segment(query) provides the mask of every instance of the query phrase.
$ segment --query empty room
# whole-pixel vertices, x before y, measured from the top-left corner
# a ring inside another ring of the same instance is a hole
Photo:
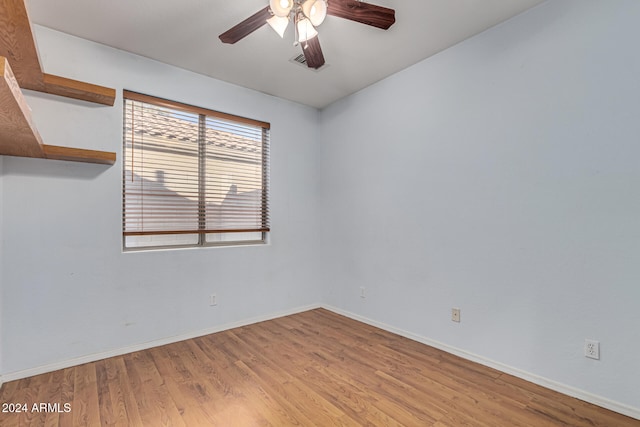
[[[640,426],[640,16],[638,0],[339,0],[151,1],[0,0],[0,426],[27,426]]]

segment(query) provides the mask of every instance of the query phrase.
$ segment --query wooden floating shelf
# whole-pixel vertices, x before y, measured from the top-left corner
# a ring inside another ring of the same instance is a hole
[[[33,123],[30,110],[22,94],[22,88],[110,106],[114,106],[116,94],[114,89],[49,74],[43,72],[25,0],[0,0],[0,77],[0,151],[0,155],[41,158],[113,165],[117,155],[113,152],[109,152],[54,146],[43,144],[42,139]]]
[[[16,79],[21,87],[37,90],[43,86],[43,72],[40,61],[39,56],[25,2],[13,0],[0,0],[0,56],[6,57],[9,61]]]
[[[108,106],[113,106],[115,101],[116,94],[114,89],[53,75],[44,73],[43,76],[44,87],[42,91],[50,94],[62,96],[100,104]]]
[[[42,139],[34,125],[29,108],[7,59],[0,55],[0,116],[0,155],[53,159],[112,165],[115,163],[116,156],[115,152],[107,152],[46,145],[42,143]]]
[[[44,157],[43,143],[40,135],[35,127],[31,118],[30,110],[6,58],[0,57],[0,93],[0,153],[6,155],[28,157]]]
[[[18,0],[0,0],[0,56],[6,57],[11,65],[17,81],[21,88],[43,92],[110,106],[114,106],[116,94],[114,89],[44,73],[42,69],[34,36],[25,2]]]
[[[109,165],[114,165],[116,158],[116,152],[108,152],[75,148],[47,145],[43,145],[44,154],[47,159],[71,161],[100,164]]]

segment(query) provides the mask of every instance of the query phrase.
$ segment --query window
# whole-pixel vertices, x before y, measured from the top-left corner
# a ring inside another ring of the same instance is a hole
[[[123,186],[123,243],[125,249],[179,246],[199,246],[265,242],[269,227],[268,201],[269,167],[269,124],[131,92],[124,91]]]

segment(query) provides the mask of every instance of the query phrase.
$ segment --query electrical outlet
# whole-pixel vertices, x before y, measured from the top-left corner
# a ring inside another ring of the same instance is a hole
[[[451,315],[451,320],[459,323],[461,320],[461,312],[460,308],[452,308]]]
[[[598,360],[600,359],[600,349],[599,342],[595,340],[587,339],[585,339],[584,352],[585,357]]]
[[[366,298],[365,287],[360,287],[360,297],[362,298]]]
[[[216,294],[212,294],[210,295],[209,304],[211,306],[216,306],[217,304],[217,299]]]

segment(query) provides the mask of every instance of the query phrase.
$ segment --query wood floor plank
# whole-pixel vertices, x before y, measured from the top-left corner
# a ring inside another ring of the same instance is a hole
[[[42,425],[48,427],[53,426],[57,426],[59,422],[60,411],[64,411],[64,405],[61,400],[61,388],[63,373],[63,371],[55,371],[48,375],[49,378],[45,386],[41,387],[38,397],[38,402],[41,403],[52,404],[51,410],[46,412],[42,420]]]
[[[119,411],[114,407],[109,390],[109,385],[113,378],[113,371],[108,371],[108,364],[103,361],[96,362],[96,375],[98,391],[98,396],[100,415],[100,419],[102,423],[110,426],[115,424],[117,415]]]
[[[436,363],[414,363],[422,358],[407,349],[411,347],[425,348],[423,344],[401,337],[393,340],[393,349],[385,344],[386,351],[397,353],[382,360],[382,365],[401,377],[411,386],[421,388],[422,383],[427,383],[427,388],[422,390],[424,396],[429,396],[429,391],[437,390],[443,408],[448,408],[447,417],[453,425],[496,425],[491,422],[485,424],[482,420],[487,419],[509,419],[511,426],[529,425],[527,418],[523,413],[524,405],[513,400],[507,395],[497,395],[486,385],[488,381],[501,375],[498,371],[468,362],[458,357],[441,352]],[[365,347],[356,344],[357,351],[361,353],[363,359],[369,359]],[[403,359],[400,354],[411,354],[411,362],[400,363]],[[553,425],[541,417],[536,425],[542,426]],[[465,419],[450,414],[470,414],[471,418]],[[353,353],[345,350],[346,357],[354,357]],[[475,387],[476,383],[485,383],[485,387]],[[377,334],[376,330],[370,329],[372,336]],[[467,370],[465,365],[470,365]],[[379,353],[386,353],[375,350]]]
[[[387,374],[396,378],[412,378],[404,381],[408,385],[416,388],[425,395],[429,390],[440,389],[439,395],[447,397],[440,402],[450,412],[474,413],[474,419],[483,420],[483,413],[488,413],[497,418],[509,418],[512,426],[527,425],[527,421],[520,416],[527,405],[512,399],[509,395],[496,392],[496,387],[492,385],[493,374],[489,372],[485,375],[477,376],[475,371],[471,370],[462,375],[457,366],[458,361],[454,362],[456,368],[451,370],[451,363],[441,363],[424,371],[411,369],[405,364],[398,364],[395,368],[390,370]],[[540,427],[551,424],[541,422]],[[477,384],[485,384],[480,389]],[[393,348],[386,351],[394,352]]]
[[[187,353],[182,342],[174,352],[171,345],[152,349],[152,354],[159,373],[164,379],[168,392],[174,401],[186,425],[215,425],[219,423],[216,419],[214,411],[209,412],[207,409],[214,400],[208,391],[209,387],[206,380],[201,378],[200,371],[189,364],[188,357],[180,357],[180,355]]]
[[[28,412],[27,414],[29,402],[28,403],[29,396],[33,396],[32,384],[35,388],[36,386],[35,382],[32,382],[30,378],[26,378],[26,379],[15,381],[18,385],[14,389],[10,399],[2,399],[0,402],[9,404],[12,406],[7,410],[10,412],[0,414],[0,425],[11,427],[21,425],[29,425]],[[6,385],[2,385],[3,389]]]
[[[296,366],[298,361],[306,361],[299,367],[302,376],[310,386],[314,388],[328,400],[356,419],[364,418],[375,425],[406,425],[400,421],[415,423],[419,422],[424,425],[433,420],[426,414],[419,415],[420,410],[413,410],[409,412],[395,405],[375,391],[376,384],[362,384],[354,380],[354,372],[351,366],[345,367],[343,359],[337,360],[320,348],[312,348],[311,354],[306,355],[316,360],[310,364],[303,351],[310,348],[290,337],[285,341],[278,339],[277,327],[271,327],[267,328],[251,328],[245,335],[250,343],[252,337],[268,337],[272,334],[271,340],[278,342],[278,350],[285,350],[294,356],[287,359],[288,366]],[[331,369],[337,363],[341,363],[346,369]],[[331,387],[326,387],[328,377]],[[333,375],[339,372],[346,373],[343,375]],[[340,391],[336,397],[336,389]],[[297,341],[298,347],[294,347]]]
[[[115,357],[102,361],[108,365],[106,369],[110,372],[114,373],[113,379],[108,383],[109,394],[112,404],[113,413],[110,415],[113,420],[113,426],[120,426],[124,427],[128,425],[135,426],[141,426],[143,423],[138,408],[137,401],[130,384],[126,366],[123,357]]]
[[[328,424],[332,422],[337,425],[357,425],[356,421],[342,412],[330,401],[326,399],[305,381],[301,375],[302,368],[291,361],[295,359],[305,359],[294,350],[291,350],[278,340],[277,351],[272,351],[270,357],[262,357],[263,351],[241,361],[243,367],[264,387],[272,390],[274,395],[281,396],[279,403],[295,416],[297,421],[304,425],[311,423]],[[261,348],[260,341],[269,348],[273,345],[263,338],[270,336],[258,326],[258,334],[253,334],[253,328],[241,328],[234,332],[235,335],[247,351],[254,348]],[[283,373],[282,366],[288,366],[287,370]]]
[[[273,392],[271,385],[257,379],[255,373],[246,367],[244,361],[255,360],[258,358],[258,353],[245,345],[237,336],[233,331],[227,331],[224,334],[232,345],[225,350],[236,361],[232,364],[242,379],[242,383],[248,385],[242,390],[246,395],[251,397],[254,403],[259,407],[264,409],[263,415],[269,423],[275,426],[284,425],[299,425],[301,421],[292,417],[292,415],[282,403],[281,397]],[[282,376],[287,376],[286,372],[281,370]]]
[[[379,426],[490,427],[503,426],[544,427],[563,426],[586,427],[640,427],[640,421],[598,407],[408,339],[322,309],[318,309],[197,338],[6,383],[0,390],[0,402],[26,402],[30,411],[19,413],[0,413],[1,427],[24,426],[220,426],[224,427],[273,426]],[[34,403],[49,405],[46,411],[31,410]],[[63,408],[65,403],[71,404],[70,412],[52,409]]]
[[[73,419],[73,426],[93,426],[100,425],[100,414],[98,389],[95,363],[88,363],[74,368],[74,380]]]
[[[323,375],[331,377],[334,372],[347,372],[349,378],[358,378],[354,373],[362,370],[364,368],[368,369],[370,373],[375,373],[379,372],[378,367],[381,358],[379,354],[377,360],[374,356],[374,353],[385,353],[380,351],[380,346],[373,348],[367,344],[363,346],[354,345],[354,350],[344,348],[340,347],[335,355],[328,354],[324,349],[316,349],[316,356],[321,356],[320,358],[325,361],[332,360],[332,364],[325,365],[329,368],[325,370]],[[411,423],[419,422],[424,425],[433,421],[433,416],[438,416],[438,412],[442,413],[442,405],[437,412],[438,407],[432,404],[428,405],[420,405],[429,408],[428,412],[423,414],[423,418],[415,417]],[[445,398],[441,398],[443,402],[453,402],[452,398],[459,394],[453,389],[446,390],[446,387],[442,386],[440,395],[444,393]],[[376,392],[376,388],[380,388],[379,382],[374,377],[373,381],[368,380],[362,385],[371,393]],[[378,394],[385,399],[381,400],[387,404],[394,394],[386,392],[382,393],[378,389]],[[388,363],[387,369],[391,370],[397,370],[397,360],[393,363]],[[409,408],[414,416],[423,411],[414,407]],[[403,393],[402,398],[405,405],[409,405],[407,394]],[[343,369],[335,369],[335,363],[340,363],[347,366]],[[419,372],[408,372],[409,376],[415,379]],[[429,399],[429,393],[423,393],[421,398],[424,404],[424,398]],[[461,409],[458,403],[456,408],[449,408],[449,410]],[[363,378],[370,379],[372,375],[364,375]],[[371,364],[369,360],[376,360],[378,363]],[[471,399],[471,403],[474,405],[478,402]],[[402,342],[405,343],[409,342],[409,339]],[[445,377],[449,382],[450,378]],[[463,400],[465,395],[461,395]],[[412,421],[404,420],[408,423]],[[311,324],[307,327],[312,328]],[[386,360],[385,356],[382,359]],[[338,380],[334,378],[333,381]]]
[[[283,420],[283,425],[311,425],[315,422],[322,425],[330,422],[336,425],[343,426],[355,425],[353,421],[346,418],[344,414],[320,396],[312,392],[292,378],[283,379],[277,379],[272,376],[270,370],[261,365],[254,360],[240,361],[236,362],[236,366],[268,393],[274,397],[274,403],[278,405],[278,411]],[[295,404],[300,396],[305,403],[305,409]],[[313,411],[314,416],[312,420],[304,413],[309,410]]]
[[[138,409],[144,423],[149,422],[146,420],[155,420],[158,426],[177,426],[181,427],[186,426],[175,403],[167,391],[164,380],[159,373],[152,357],[151,351],[134,352],[129,358],[125,358],[128,374],[130,378],[136,378],[132,380],[134,394],[138,405]]]
[[[75,393],[75,374],[76,368],[69,368],[61,370],[60,396],[60,402],[63,404],[71,404],[71,411],[67,412],[63,412],[59,414],[58,424],[62,427],[73,427],[73,404]]]
[[[255,383],[246,373],[237,368],[236,364],[241,358],[232,347],[236,345],[226,331],[213,337],[204,337],[198,341],[201,349],[212,357],[221,367],[216,373],[216,377],[225,390],[227,403],[236,415],[240,417],[237,425],[265,425],[270,426],[287,425],[281,423],[281,416],[271,408],[275,405],[272,398],[260,385]],[[228,419],[229,415],[228,411],[224,410],[222,415]]]

